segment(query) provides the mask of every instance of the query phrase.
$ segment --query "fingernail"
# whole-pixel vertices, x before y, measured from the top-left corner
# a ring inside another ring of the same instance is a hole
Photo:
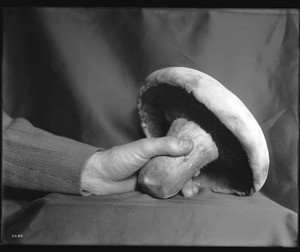
[[[202,184],[198,181],[194,181],[195,185],[199,188],[201,185]]]
[[[183,149],[188,149],[192,148],[193,144],[191,140],[180,140],[180,147]]]

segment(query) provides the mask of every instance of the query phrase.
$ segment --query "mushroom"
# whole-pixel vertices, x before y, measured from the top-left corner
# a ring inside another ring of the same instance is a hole
[[[149,75],[140,90],[138,101],[138,111],[144,133],[148,137],[176,136],[182,138],[191,139],[194,143],[194,149],[188,154],[180,157],[166,156],[158,156],[151,158],[143,168],[139,171],[138,184],[143,191],[156,198],[168,198],[176,195],[191,178],[204,187],[209,187],[213,192],[228,193],[243,196],[249,195],[260,190],[266,180],[269,166],[269,153],[264,135],[257,121],[241,100],[219,82],[207,74],[194,69],[182,67],[171,67],[158,70]]]

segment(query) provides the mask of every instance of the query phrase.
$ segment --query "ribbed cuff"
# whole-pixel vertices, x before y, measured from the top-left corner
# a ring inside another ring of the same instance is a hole
[[[34,127],[25,119],[20,118],[15,120],[3,134],[3,161],[2,176],[4,184],[13,187],[43,191],[82,195],[81,186],[81,175],[82,169],[89,158],[97,151],[102,149],[67,138],[58,136]]]

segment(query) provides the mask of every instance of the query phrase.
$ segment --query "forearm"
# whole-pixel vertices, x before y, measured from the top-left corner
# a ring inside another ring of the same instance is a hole
[[[82,195],[81,180],[81,176],[82,170],[88,160],[99,148],[82,143],[63,137],[58,136],[32,126],[27,120],[21,118],[13,120],[5,114],[3,116],[3,153],[2,172],[3,184],[7,186],[34,190],[75,194]]]

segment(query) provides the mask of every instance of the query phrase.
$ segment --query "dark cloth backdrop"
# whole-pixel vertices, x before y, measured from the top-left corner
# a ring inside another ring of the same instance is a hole
[[[270,154],[270,168],[268,178],[261,192],[270,199],[291,210],[298,212],[298,129],[299,125],[298,106],[299,12],[293,9],[229,9],[97,8],[5,8],[3,14],[4,33],[3,68],[3,108],[11,117],[24,117],[34,125],[55,134],[64,136],[96,146],[108,148],[145,137],[141,129],[136,107],[138,91],[147,75],[160,68],[172,66],[184,66],[200,70],[214,77],[239,97],[251,111],[263,129],[267,141]]]

